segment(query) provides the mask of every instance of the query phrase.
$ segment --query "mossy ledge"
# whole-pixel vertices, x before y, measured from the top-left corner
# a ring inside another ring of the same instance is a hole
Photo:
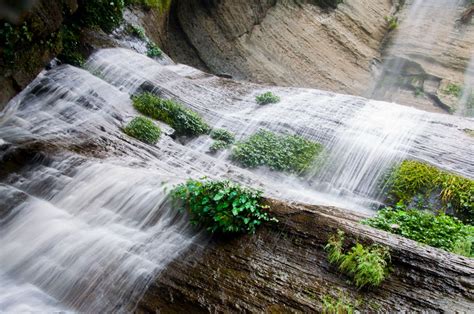
[[[386,179],[385,184],[387,203],[391,205],[402,205],[406,207],[436,211],[441,211],[457,217],[466,223],[474,224],[474,180],[469,179],[447,171],[442,170],[423,162],[412,160],[405,160],[393,169]]]

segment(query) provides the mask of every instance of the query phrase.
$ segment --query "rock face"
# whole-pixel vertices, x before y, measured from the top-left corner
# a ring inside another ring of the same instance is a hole
[[[377,84],[373,93],[366,96],[415,106],[430,111],[454,111],[460,99],[455,95],[451,95],[446,92],[448,86],[453,84],[462,88],[465,80],[465,73],[471,58],[474,58],[474,24],[470,22],[461,23],[467,7],[463,1],[436,0],[436,1],[409,0],[402,8],[398,14],[399,26],[390,35],[387,39],[388,44],[383,52],[384,63],[381,76],[373,83]]]
[[[357,308],[363,312],[389,311],[426,312],[467,312],[471,309],[474,296],[474,266],[471,260],[436,249],[359,224],[361,217],[335,208],[316,206],[290,205],[269,200],[273,213],[279,220],[278,226],[264,226],[255,235],[224,239],[212,239],[204,246],[198,245],[170,265],[150,288],[139,305],[138,312],[159,312],[170,313],[188,311],[193,313],[204,312],[255,312],[278,313],[284,312],[303,313],[322,311],[320,297],[328,294],[337,297],[342,291],[360,304]],[[348,238],[365,243],[376,242],[390,247],[393,271],[389,278],[378,288],[369,290],[357,290],[347,282],[347,278],[327,263],[327,255],[323,249],[328,239],[338,229],[345,231]]]
[[[386,23],[384,16],[389,15],[392,9],[392,2],[388,0],[347,0],[336,9],[322,9],[316,5],[303,1],[283,1],[267,0],[233,1],[229,0],[213,1],[184,0],[177,3],[172,17],[169,40],[164,44],[165,50],[174,60],[188,64],[189,56],[180,51],[184,50],[173,46],[176,39],[172,34],[181,30],[190,48],[186,51],[196,51],[200,61],[214,73],[230,75],[234,78],[285,86],[310,87],[353,94],[361,94],[365,91],[371,80],[371,61],[379,56],[379,50],[386,31]]]
[[[26,26],[26,30],[22,29],[22,40],[26,43],[20,47],[16,45],[14,47],[8,48],[5,42],[0,43],[0,50],[1,54],[0,65],[0,110],[15,95],[29,84],[48,63],[61,49],[61,39],[58,33],[65,17],[71,14],[77,10],[78,4],[76,0],[40,0],[30,10],[24,14],[22,20],[17,23]],[[6,56],[7,50],[13,48],[17,57],[12,60],[7,60]],[[6,21],[0,20],[2,27]],[[1,30],[5,31],[5,27]]]

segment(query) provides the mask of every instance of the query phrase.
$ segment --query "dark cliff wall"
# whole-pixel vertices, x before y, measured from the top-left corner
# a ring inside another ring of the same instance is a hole
[[[18,21],[10,23],[5,20],[0,20],[1,29],[0,56],[0,110],[14,96],[31,82],[50,60],[60,52],[62,48],[62,43],[59,35],[59,31],[64,20],[78,9],[78,4],[76,0],[40,0],[28,11],[23,13]]]

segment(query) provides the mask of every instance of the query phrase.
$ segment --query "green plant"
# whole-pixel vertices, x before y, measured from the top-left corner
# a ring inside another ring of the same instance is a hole
[[[160,138],[161,132],[160,128],[153,123],[153,121],[147,118],[138,116],[131,120],[124,129],[124,132],[128,135],[133,137],[143,142],[150,144],[155,144],[158,140]]]
[[[391,204],[401,204],[407,206],[415,200],[418,199],[425,203],[423,207],[427,207],[429,200],[436,199],[439,204],[434,204],[439,210],[448,211],[453,211],[463,222],[474,223],[474,181],[446,171],[441,170],[425,163],[411,160],[405,160],[392,170],[385,182],[387,194],[387,201]]]
[[[133,104],[136,109],[143,114],[155,119],[160,120],[168,124],[175,129],[177,136],[185,135],[194,136],[208,133],[210,129],[209,127],[198,114],[186,108],[172,100],[168,100],[157,97],[151,93],[147,92],[136,96],[132,97]]]
[[[7,63],[14,63],[17,58],[17,54],[18,54],[22,47],[31,45],[33,41],[33,34],[30,29],[30,28],[26,22],[19,25],[13,25],[5,21],[0,28],[0,44],[2,48],[0,51],[3,60]]]
[[[395,30],[399,26],[398,21],[398,17],[394,16],[385,16],[385,19],[387,23],[389,31]]]
[[[474,256],[474,247],[473,243],[474,237],[474,226],[466,225],[456,218],[448,216],[442,213],[435,215],[430,212],[413,209],[406,210],[402,205],[397,209],[393,209],[388,207],[378,211],[375,217],[367,219],[363,223],[379,229],[383,230],[435,247],[466,256]]]
[[[160,57],[161,57],[163,53],[159,47],[153,42],[149,41],[147,44],[147,56],[151,58]]]
[[[82,2],[76,15],[78,20],[82,24],[89,27],[98,26],[106,32],[110,32],[118,26],[122,22],[123,18],[124,0],[87,0]]]
[[[356,300],[355,303],[349,296],[345,294],[341,290],[336,298],[328,294],[321,296],[322,308],[322,314],[353,314],[357,308],[360,304],[360,302]]]
[[[424,95],[424,92],[423,88],[417,87],[416,87],[414,92],[415,96],[416,97],[420,97],[420,96]]]
[[[261,166],[267,166],[273,170],[301,173],[309,169],[317,157],[322,151],[322,145],[308,140],[298,135],[278,135],[269,131],[261,130],[244,141],[238,142],[235,147],[232,153],[232,159],[245,167],[253,168]]]
[[[160,11],[161,12],[168,12],[171,6],[172,0],[126,0],[126,4],[129,5],[140,5],[147,9],[156,9]]]
[[[226,149],[226,148],[230,147],[231,144],[228,143],[224,141],[220,140],[215,140],[209,148],[209,150],[211,153],[215,153],[220,150]]]
[[[389,273],[389,268],[388,263],[390,259],[389,249],[385,246],[373,245],[366,247],[359,243],[351,247],[347,252],[343,252],[344,232],[338,230],[338,233],[330,237],[325,249],[328,253],[328,261],[332,264],[336,264],[341,271],[349,275],[357,288],[362,288],[368,286],[379,286],[385,280]]]
[[[63,48],[61,52],[58,57],[62,62],[77,66],[81,66],[85,63],[85,59],[81,52],[80,34],[80,28],[74,24],[66,25],[61,28],[60,35],[62,40]]]
[[[452,83],[450,83],[446,85],[445,89],[442,90],[444,94],[451,95],[459,98],[460,97],[462,96],[462,87],[459,85]]]
[[[172,196],[175,205],[179,205],[180,210],[187,210],[190,215],[190,220],[192,224],[206,228],[206,230],[212,233],[255,233],[256,227],[265,222],[276,222],[277,220],[270,217],[267,211],[269,207],[262,204],[262,192],[257,190],[243,187],[238,184],[227,180],[219,181],[206,180],[189,180],[182,184],[176,186],[172,192]]]
[[[224,142],[230,145],[231,143],[232,145],[235,141],[235,135],[231,132],[227,130],[223,129],[213,129],[210,134],[210,137],[215,140],[219,140]]]
[[[147,39],[145,31],[142,27],[130,24],[129,26],[128,24],[128,33],[133,36],[134,36],[142,40],[146,40]]]
[[[275,95],[271,92],[267,92],[256,96],[256,102],[260,105],[264,105],[272,103],[277,103],[280,101],[280,97],[279,97]]]

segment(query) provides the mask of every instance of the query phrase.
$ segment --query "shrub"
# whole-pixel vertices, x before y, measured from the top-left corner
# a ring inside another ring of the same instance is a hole
[[[162,52],[160,48],[153,42],[149,41],[147,44],[147,56],[151,58],[160,57],[162,56]]]
[[[426,206],[427,200],[435,198],[439,201],[440,210],[451,210],[466,223],[474,223],[474,181],[449,172],[440,170],[425,163],[416,161],[406,160],[392,170],[391,174],[386,181],[387,193],[387,198],[390,204],[399,204],[407,206],[415,199],[419,199]]]
[[[145,31],[142,27],[134,25],[129,25],[127,31],[128,29],[129,34],[138,38],[142,40],[146,40],[147,39]]]
[[[396,30],[394,29],[398,28],[398,18],[394,16],[385,16],[385,19],[388,25],[388,26],[389,31]]]
[[[267,92],[260,95],[256,96],[256,102],[260,105],[264,105],[272,103],[277,103],[280,101],[280,97],[277,96],[270,92]]]
[[[322,307],[322,313],[327,314],[353,314],[360,303],[359,301],[353,302],[350,297],[345,294],[340,292],[338,297],[336,298],[330,295],[325,295],[321,297]]]
[[[270,217],[267,211],[268,206],[262,204],[262,192],[248,188],[243,187],[238,184],[227,180],[221,181],[212,181],[207,179],[202,181],[193,180],[189,180],[185,183],[179,185],[172,191],[172,197],[175,203],[181,203],[180,209],[189,211],[191,223],[206,228],[206,230],[212,233],[255,233],[256,227],[264,222],[275,221],[277,220]]]
[[[362,244],[358,243],[345,253],[343,252],[344,232],[339,230],[338,233],[330,237],[325,248],[328,252],[328,261],[332,264],[336,264],[341,271],[351,276],[353,282],[358,289],[368,286],[379,286],[385,280],[389,273],[388,263],[390,256],[388,248],[384,246],[372,245],[365,247]]]
[[[449,83],[443,91],[445,94],[454,96],[459,98],[460,97],[462,96],[462,87],[459,85],[453,83]]]
[[[81,52],[80,33],[80,28],[74,24],[66,25],[61,28],[60,35],[62,39],[63,47],[61,53],[57,56],[62,62],[77,66],[82,66],[85,62],[85,58]]]
[[[377,212],[376,217],[365,220],[364,223],[373,227],[383,230],[435,247],[459,254],[474,257],[474,247],[473,243],[474,237],[474,226],[466,225],[456,218],[448,216],[444,214],[435,215],[429,212],[412,209],[408,210],[400,209],[393,209],[389,207]]]
[[[131,120],[124,129],[124,132],[128,135],[133,137],[143,142],[150,144],[155,144],[158,140],[160,138],[161,132],[160,128],[153,123],[153,121],[147,118],[138,116]]]
[[[80,21],[87,26],[98,26],[106,32],[111,32],[115,27],[119,26],[123,19],[124,0],[86,0],[82,1],[81,5],[77,14]]]
[[[208,133],[210,128],[197,113],[185,108],[181,105],[172,100],[161,99],[151,93],[147,92],[136,96],[132,97],[134,107],[143,114],[155,119],[160,120],[168,124],[175,129],[177,135],[186,135],[193,136]]]
[[[253,168],[261,166],[267,166],[274,170],[291,172],[296,173],[300,173],[309,169],[317,156],[322,150],[322,146],[318,143],[313,142],[297,135],[278,135],[269,131],[261,130],[245,141],[237,143],[232,154],[232,159],[246,167]]]
[[[226,148],[230,147],[231,144],[228,143],[224,141],[220,140],[217,140],[213,142],[213,144],[209,147],[209,151],[212,153],[215,153],[220,150],[226,149]]]
[[[231,132],[227,130],[223,129],[215,129],[211,131],[210,136],[212,139],[222,141],[230,145],[231,143],[232,145],[235,141],[235,135]]]

